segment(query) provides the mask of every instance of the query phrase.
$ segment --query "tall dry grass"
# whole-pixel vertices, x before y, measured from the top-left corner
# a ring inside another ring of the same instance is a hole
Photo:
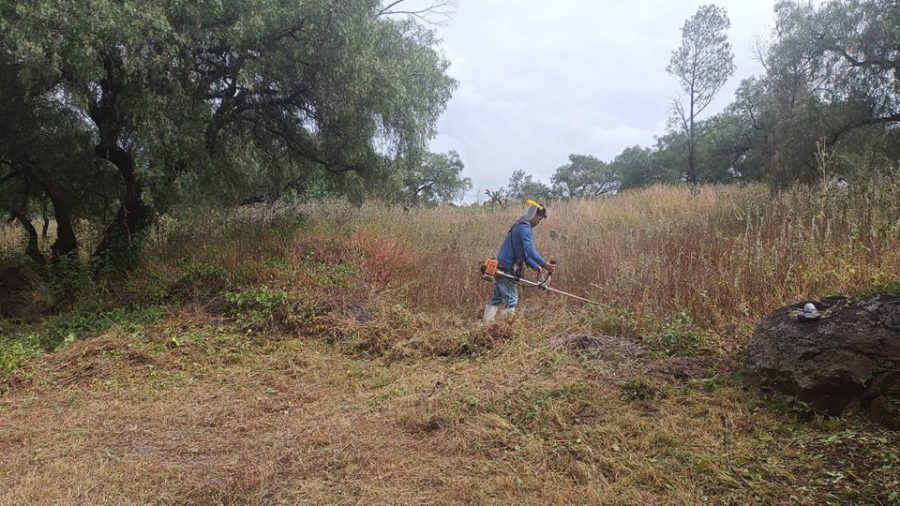
[[[570,314],[605,312],[641,332],[678,311],[687,311],[696,325],[725,334],[739,334],[769,311],[786,304],[831,293],[852,293],[900,279],[900,178],[896,175],[847,188],[797,187],[776,193],[761,185],[702,186],[696,195],[686,187],[658,186],[604,198],[550,203],[550,217],[535,229],[536,244],[544,256],[560,261],[553,286],[602,303],[599,309],[551,294],[523,291],[523,310]],[[325,263],[341,263],[343,248],[364,259],[358,264],[365,278],[386,293],[394,293],[419,311],[476,317],[492,288],[479,277],[478,263],[496,254],[506,233],[523,208],[519,205],[404,210],[371,202],[358,207],[345,201],[333,200],[290,206],[201,213],[186,220],[165,219],[152,230],[145,248],[145,271],[136,277],[174,278],[187,260],[242,274],[248,281],[288,285],[309,249],[336,257]],[[6,247],[17,240],[16,230],[5,227],[0,232]],[[297,212],[303,215],[302,225],[297,229]]]
[[[685,187],[658,186],[601,199],[568,201],[550,204],[549,217],[535,229],[535,241],[541,253],[560,262],[553,285],[630,315],[637,321],[659,319],[677,310],[688,310],[698,325],[721,329],[741,321],[749,322],[782,305],[835,292],[852,293],[900,278],[900,182],[895,178],[847,189],[824,191],[816,187],[799,187],[776,193],[763,186],[703,186],[697,195]],[[521,206],[445,208],[406,211],[375,205],[354,206],[336,201],[303,206],[313,229],[326,230],[337,236],[353,237],[361,229],[393,239],[387,242],[395,251],[401,244],[412,258],[398,277],[407,283],[401,288],[415,306],[430,311],[476,312],[488,296],[491,286],[479,278],[478,262],[495,255],[509,227],[521,211]],[[526,307],[544,306],[556,310],[574,305],[562,298],[542,294],[525,302]]]

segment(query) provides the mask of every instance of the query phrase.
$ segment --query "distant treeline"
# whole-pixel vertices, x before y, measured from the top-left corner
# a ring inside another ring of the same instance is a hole
[[[710,98],[698,81],[717,92],[723,75],[730,75],[731,54],[727,42],[714,37],[729,25],[723,10],[704,5],[684,26],[685,43],[674,52],[668,71],[682,81],[685,103],[674,102],[669,131],[651,147],[632,146],[607,163],[591,155],[571,154],[568,163],[557,168],[549,186],[520,171],[514,172],[507,187],[487,192],[488,199],[518,198],[524,195],[547,198],[592,196],[664,182],[712,183],[761,181],[779,187],[834,178],[851,179],[897,169],[900,153],[900,8],[896,0],[829,0],[815,7],[806,2],[779,1],[775,8],[776,23],[770,42],[757,45],[756,52],[766,71],[764,75],[743,80],[732,102],[721,112],[691,126],[695,101]],[[706,40],[707,47],[691,47],[687,40]]]

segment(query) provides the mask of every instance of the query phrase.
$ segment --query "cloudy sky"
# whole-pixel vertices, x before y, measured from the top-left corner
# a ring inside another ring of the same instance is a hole
[[[457,150],[466,166],[464,175],[473,179],[473,188],[466,200],[482,199],[485,190],[505,186],[513,170],[522,169],[547,184],[558,166],[566,163],[570,153],[590,154],[608,162],[629,145],[652,146],[655,136],[664,132],[671,100],[680,93],[676,79],[664,72],[673,51],[680,45],[682,24],[707,0],[457,0],[454,14],[437,29],[445,53],[451,64],[449,72],[460,84],[438,124],[439,135],[430,143],[433,151]],[[728,104],[741,79],[764,72],[753,52],[759,38],[766,38],[774,25],[774,0],[715,0],[716,4],[725,8],[731,21],[729,36],[738,69],[706,113],[716,113]]]

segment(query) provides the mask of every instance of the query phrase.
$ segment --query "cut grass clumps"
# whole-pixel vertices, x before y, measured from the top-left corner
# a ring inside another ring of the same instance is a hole
[[[506,318],[494,322],[488,325],[477,324],[469,327],[466,331],[456,336],[451,335],[450,341],[443,343],[446,347],[442,350],[436,350],[440,356],[445,351],[447,356],[474,356],[479,355],[502,344],[524,336],[525,329],[520,320],[513,318]]]
[[[619,393],[619,399],[625,402],[642,401],[650,401],[664,397],[663,393],[657,388],[642,379],[635,379],[623,382],[618,385]]]
[[[410,344],[430,334],[434,327],[433,323],[423,315],[413,312],[405,306],[384,301],[374,304],[363,320],[351,317],[341,317],[336,313],[329,319],[326,333],[328,343],[339,346],[344,352],[354,355],[381,356],[389,355],[396,358],[408,357],[417,355],[416,347]]]
[[[597,402],[597,387],[589,382],[579,380],[570,383],[530,389],[515,392],[500,401],[499,406],[502,415],[513,424],[526,433],[534,433],[538,434],[568,429],[580,423],[582,418],[587,418],[586,413],[595,410]]]
[[[339,347],[344,352],[355,356],[386,357],[396,360],[429,357],[463,358],[480,356],[497,347],[525,336],[525,327],[518,318],[502,319],[487,325],[450,316],[444,318],[427,316],[416,312],[401,304],[392,304],[385,301],[376,301],[369,309],[364,320],[343,317],[337,312],[328,313],[317,322],[316,329],[325,335],[328,343]]]

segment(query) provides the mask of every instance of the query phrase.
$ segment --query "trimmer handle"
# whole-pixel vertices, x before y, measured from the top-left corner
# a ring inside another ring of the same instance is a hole
[[[543,272],[543,268],[542,271],[538,272],[536,278],[540,288],[546,287],[550,282],[552,277],[552,273],[547,272],[545,279],[541,280],[541,272]],[[555,260],[549,260],[549,264],[556,266],[558,262]]]

